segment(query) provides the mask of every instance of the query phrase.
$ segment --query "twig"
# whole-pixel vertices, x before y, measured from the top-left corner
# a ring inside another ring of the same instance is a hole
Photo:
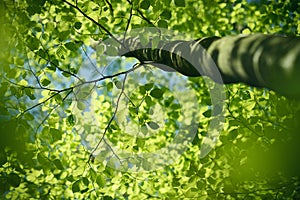
[[[113,8],[111,3],[107,0],[104,1],[109,5],[109,7],[110,11],[113,16]]]
[[[132,18],[133,5],[131,4],[130,12],[129,19],[128,18],[127,23],[123,37],[123,44],[125,41],[127,32]]]
[[[146,18],[142,12],[138,9],[135,10],[138,12],[138,13],[142,18],[143,19],[148,23],[157,29],[159,31],[160,35],[161,33],[160,29],[155,26],[150,20]],[[127,0],[128,3],[132,5],[132,2],[129,0]]]
[[[82,49],[84,53],[92,65],[95,69],[95,71],[101,75],[103,77],[104,76],[97,68],[97,67],[90,58],[87,53],[85,49],[82,47]]]
[[[110,31],[101,24],[99,23],[89,16],[78,7],[78,6],[71,3],[65,0],[61,0],[70,6],[74,8],[79,11],[82,15],[91,21],[98,26],[103,30],[118,43],[124,47],[123,43],[118,40]]]
[[[125,86],[125,82],[127,77],[127,73],[126,73],[124,78],[123,81],[122,88],[120,93],[117,99],[116,105],[113,114],[105,128],[103,134],[101,138],[91,153],[92,156],[93,154],[99,147],[102,141],[103,141],[108,129],[110,126],[115,117],[118,110],[119,104],[121,97],[124,92]],[[89,162],[89,161],[91,157],[90,155],[88,162]],[[109,147],[111,146],[109,145],[108,145]],[[105,143],[107,144],[106,141]]]

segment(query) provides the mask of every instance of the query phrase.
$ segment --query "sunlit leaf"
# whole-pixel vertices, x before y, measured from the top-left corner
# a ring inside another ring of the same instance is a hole
[[[79,101],[77,103],[77,108],[80,110],[85,110],[86,108],[86,103]]]

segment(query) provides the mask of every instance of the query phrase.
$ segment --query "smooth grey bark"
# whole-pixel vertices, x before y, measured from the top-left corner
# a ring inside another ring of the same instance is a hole
[[[136,58],[142,62],[149,61],[155,62],[158,67],[165,69],[163,65],[167,66],[186,76],[208,76],[217,82],[226,84],[235,83],[244,83],[251,86],[268,88],[286,96],[300,98],[300,37],[287,37],[275,35],[254,34],[252,35],[243,35],[223,37],[210,37],[193,41],[188,41],[178,40],[166,43],[161,42],[156,48],[151,47],[151,41],[146,45],[141,45],[138,38],[130,38],[125,41],[126,49],[119,50],[123,56]],[[211,64],[204,55],[203,47],[211,57],[217,67],[223,81],[219,81]],[[185,58],[192,58],[192,63],[191,60]]]

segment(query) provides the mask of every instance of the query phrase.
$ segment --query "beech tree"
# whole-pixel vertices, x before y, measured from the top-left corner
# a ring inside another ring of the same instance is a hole
[[[0,33],[1,39],[0,72],[0,192],[3,199],[238,199],[299,199],[299,160],[297,156],[299,149],[300,45],[299,32],[300,4],[296,1],[262,1],[150,0],[97,0],[93,1],[79,0],[41,0],[13,1],[5,0],[0,2]]]

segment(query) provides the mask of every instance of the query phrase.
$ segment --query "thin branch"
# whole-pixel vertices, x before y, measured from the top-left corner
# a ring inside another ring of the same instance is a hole
[[[104,1],[109,5],[109,9],[112,15],[113,15],[113,8],[111,3],[107,0]]]
[[[40,122],[37,128],[36,127],[35,138],[38,130],[42,125],[43,123],[44,125],[44,122],[48,119],[51,114],[59,105],[60,104],[58,104],[54,106],[48,113],[41,122],[41,124]],[[62,100],[63,101],[65,101],[68,96],[72,93],[72,90],[70,90],[65,96]]]
[[[118,43],[123,46],[124,46],[122,42],[121,42],[106,28],[101,24],[99,23],[89,16],[76,5],[74,5],[71,3],[65,0],[61,0],[64,2],[75,9],[79,11],[84,17],[88,19],[92,22],[98,26],[103,30],[112,38]]]
[[[56,92],[56,93],[47,98],[41,102],[29,108],[28,108],[19,114],[18,117],[22,116],[23,115],[27,112],[45,103],[57,95],[63,92],[68,91],[72,91],[76,88],[81,86],[85,84],[94,83],[98,83],[96,82],[102,81],[106,79],[110,79],[121,75],[125,74],[125,75],[137,69],[143,65],[141,64],[137,64],[132,68],[128,70],[111,75],[105,76],[94,80],[83,82],[80,83],[71,87],[62,89],[60,90],[52,90]],[[24,87],[23,85],[22,87]]]
[[[129,28],[130,23],[132,18],[133,5],[131,4],[130,12],[129,19],[128,18],[127,23],[123,37],[123,44],[125,41],[126,35]]]
[[[91,153],[91,155],[93,155],[93,153],[97,150],[104,139],[105,136],[112,122],[115,118],[116,114],[118,110],[120,100],[122,95],[123,95],[125,87],[125,82],[127,77],[127,73],[126,73],[124,78],[123,81],[122,88],[120,93],[117,99],[116,105],[113,114],[105,128],[103,134],[101,138],[97,144],[94,149]],[[91,156],[90,156],[89,161],[91,157]],[[108,145],[109,147],[111,146],[109,145]],[[105,143],[107,144],[106,141]]]
[[[136,9],[136,10],[141,17],[141,18],[154,27],[160,32],[158,33],[161,33],[160,29],[155,26],[150,20],[146,18],[142,12],[138,9]],[[128,3],[132,5],[132,2],[129,0],[127,0]]]
[[[74,77],[80,81],[82,82],[82,80],[75,74],[69,71],[67,71],[63,69],[54,63],[50,60],[50,56],[47,50],[40,40],[39,41],[39,42],[43,49],[45,53],[49,59],[46,58],[41,56],[42,55],[38,55],[38,56],[46,61],[48,62],[46,63],[49,63],[53,65],[59,70],[62,72]],[[37,55],[35,51],[32,49],[31,49],[28,47],[30,50],[31,51],[36,55]]]
[[[104,143],[107,145],[113,154],[115,157],[116,155],[116,157],[119,161],[122,165],[122,162],[120,158],[115,152],[112,147],[108,144],[105,138],[103,138]]]
[[[116,106],[112,116],[109,121],[105,128],[102,136],[97,144],[90,154],[89,158],[87,162],[89,163],[92,158],[94,157],[93,153],[97,150],[102,142],[103,140],[111,150],[116,157],[121,162],[120,158],[118,156],[113,150],[110,145],[109,145],[105,139],[105,136],[108,130],[108,129],[115,118],[116,114],[118,110],[120,100],[122,95],[124,94],[125,84],[128,73],[135,70],[140,67],[144,65],[140,64],[135,64],[131,69],[123,73],[121,73],[125,75],[125,76],[123,80],[122,87],[121,91],[117,99]],[[120,72],[119,74],[121,74]]]
[[[101,75],[103,77],[104,76],[97,68],[97,67],[90,58],[87,53],[85,49],[82,47],[82,49],[84,53],[92,65],[95,69],[95,71]]]
[[[48,88],[44,87],[40,87],[28,86],[24,86],[14,82],[10,80],[5,77],[2,77],[4,80],[12,84],[21,88],[37,89],[38,90],[46,90],[54,92],[59,92],[59,90],[55,89]]]
[[[18,117],[22,116],[22,115],[31,110],[45,103],[54,97],[62,92],[67,90],[71,90],[72,92],[73,88],[71,87],[64,90],[61,90],[52,95],[41,102],[29,108],[28,108],[22,112],[20,113]]]

